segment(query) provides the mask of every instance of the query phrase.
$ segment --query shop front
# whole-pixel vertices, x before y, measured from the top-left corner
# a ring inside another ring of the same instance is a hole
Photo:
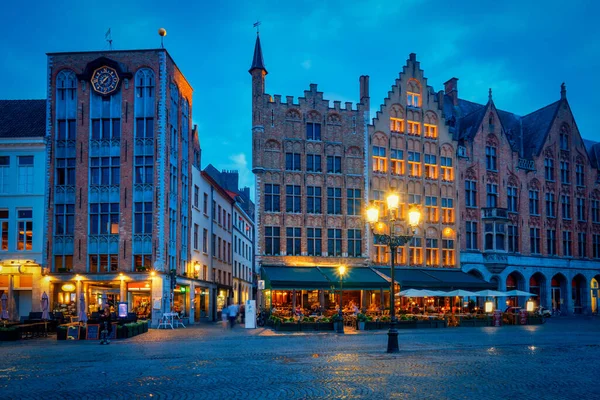
[[[201,319],[209,318],[210,314],[210,307],[209,309],[210,301],[210,289],[211,288],[207,287],[198,286],[194,288],[194,320],[197,322],[203,320]]]
[[[129,312],[137,314],[138,319],[152,319],[151,282],[147,281],[145,282],[135,282],[127,283],[127,300]]]

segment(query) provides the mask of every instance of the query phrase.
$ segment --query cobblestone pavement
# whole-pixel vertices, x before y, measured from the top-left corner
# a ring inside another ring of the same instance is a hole
[[[95,341],[57,341],[53,338],[9,343],[0,341],[0,398],[5,399],[167,398],[242,399],[280,398],[291,399],[334,398],[455,399],[600,399],[600,318],[558,318],[540,326],[490,328],[458,328],[400,331],[400,355],[385,354],[387,339],[385,332],[370,332],[340,335],[333,333],[295,334],[277,334],[265,329],[224,331],[217,325],[205,325],[172,331],[154,330],[131,339],[115,341],[109,346],[101,346]]]

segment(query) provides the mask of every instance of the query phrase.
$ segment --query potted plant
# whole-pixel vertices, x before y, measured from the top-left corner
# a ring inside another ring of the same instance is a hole
[[[66,340],[67,336],[67,332],[68,326],[66,325],[59,325],[56,330],[57,336],[57,340]]]
[[[364,314],[362,313],[358,313],[357,316],[357,326],[358,330],[364,331],[365,329],[366,322],[368,321],[368,317]]]
[[[322,331],[333,331],[334,329],[334,325],[330,318],[324,317],[322,317],[318,319],[317,324],[317,330]]]
[[[0,341],[15,341],[19,339],[20,339],[19,331],[16,328],[12,327],[0,327]]]
[[[339,329],[340,331],[340,324],[343,324],[343,318],[339,313],[335,313],[331,318],[331,320],[333,323],[333,330],[337,332]]]
[[[315,317],[305,317],[300,320],[301,330],[304,331],[313,331],[317,330],[318,324]]]

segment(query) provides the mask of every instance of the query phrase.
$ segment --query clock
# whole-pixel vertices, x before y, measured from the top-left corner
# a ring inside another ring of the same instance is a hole
[[[94,71],[91,78],[91,85],[95,91],[102,95],[108,95],[116,90],[119,82],[119,77],[117,71],[113,68],[106,66],[102,66]]]

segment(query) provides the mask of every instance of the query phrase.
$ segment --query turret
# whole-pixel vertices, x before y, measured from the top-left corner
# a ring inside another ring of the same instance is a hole
[[[257,33],[252,64],[248,72],[252,75],[252,93],[253,115],[252,117],[253,121],[253,125],[260,125],[260,106],[263,104],[261,99],[265,91],[265,77],[268,72],[265,67],[262,52],[261,44],[259,35]]]

